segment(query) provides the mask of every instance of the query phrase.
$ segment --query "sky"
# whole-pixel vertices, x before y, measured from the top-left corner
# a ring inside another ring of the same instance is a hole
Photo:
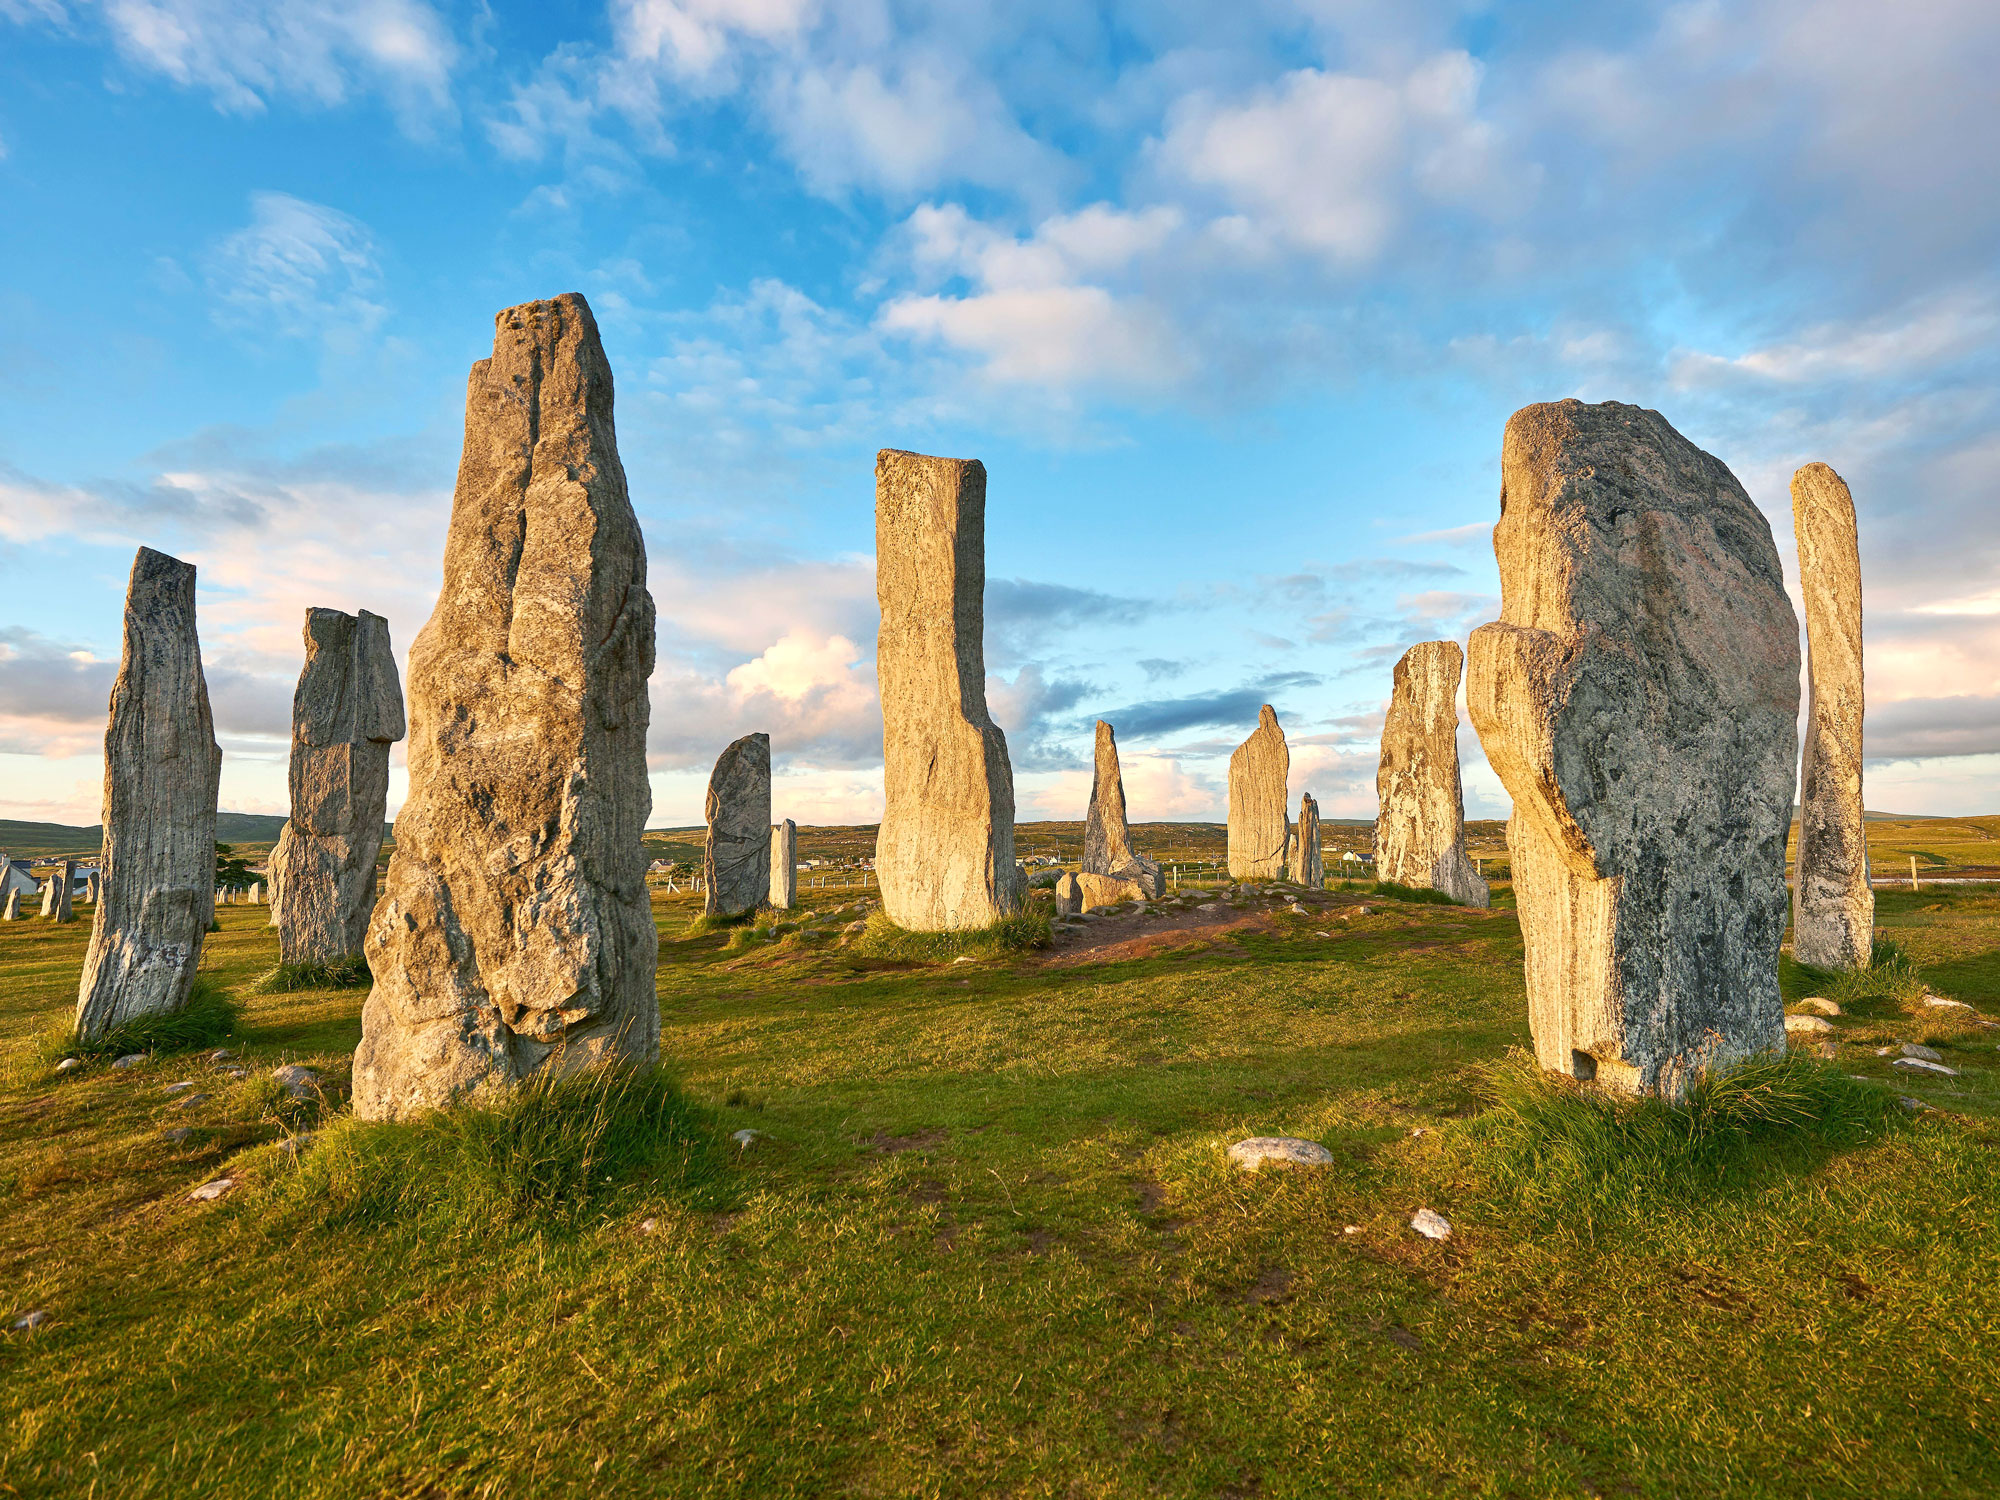
[[[1096,717],[1117,727],[1134,821],[1222,817],[1228,753],[1273,703],[1292,743],[1292,784],[1331,817],[1372,818],[1379,732],[1397,656],[1495,618],[1499,438],[1512,410],[1568,396],[1648,405],[1731,467],[1766,514],[1796,590],[1788,478],[1805,461],[1832,463],[1855,492],[1866,594],[1868,805],[1907,814],[2000,812],[2000,89],[2000,8],[1985,0],[1746,0],[1733,4],[1206,0],[628,0],[469,5],[389,0],[0,0],[0,817],[97,822],[103,726],[133,548],[143,543],[197,563],[199,615],[229,811],[285,813],[289,715],[308,605],[385,614],[400,655],[427,619],[438,586],[470,364],[489,353],[498,309],[571,290],[591,301],[617,378],[617,437],[645,535],[660,632],[649,745],[656,827],[699,823],[708,770],[732,737],[772,735],[775,816],[811,823],[874,821],[881,807],[880,720],[874,680],[873,453],[884,446],[983,460],[987,468],[988,699],[1008,738],[1022,819],[1082,817]],[[1507,798],[1463,729],[1467,815],[1504,817]]]

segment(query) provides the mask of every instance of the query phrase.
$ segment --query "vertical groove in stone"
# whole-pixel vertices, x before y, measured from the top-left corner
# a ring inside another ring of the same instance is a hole
[[[1309,794],[1302,794],[1298,819],[1291,837],[1288,873],[1294,882],[1306,888],[1318,889],[1324,886],[1324,869],[1321,845],[1319,808],[1316,800]]]

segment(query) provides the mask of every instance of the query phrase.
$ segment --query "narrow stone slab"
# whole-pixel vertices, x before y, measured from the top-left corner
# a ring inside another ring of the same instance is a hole
[[[567,1072],[618,1057],[651,1063],[658,1057],[657,945],[641,838],[651,803],[646,751],[655,618],[642,539],[615,445],[612,374],[585,299],[569,294],[500,312],[492,357],[474,364],[469,378],[466,428],[438,605],[409,652],[409,795],[395,824],[396,848],[363,947],[374,979],[353,1070],[353,1112],[361,1119],[403,1118],[443,1104],[481,1084],[501,1086],[548,1069]]]
[[[1230,763],[1226,866],[1231,877],[1238,880],[1275,878],[1285,873],[1290,831],[1287,809],[1289,768],[1289,748],[1272,706],[1261,706],[1258,727],[1232,754]]]
[[[277,929],[283,961],[331,963],[361,953],[376,896],[378,859],[385,817],[391,746],[407,732],[402,690],[386,619],[363,610],[356,616],[327,608],[308,608],[304,620],[305,663],[295,691],[289,772],[291,813],[270,858],[271,922]],[[260,893],[254,885],[249,898],[255,904]]]
[[[1324,887],[1324,870],[1320,840],[1320,817],[1317,801],[1309,794],[1303,794],[1301,800],[1298,818],[1291,835],[1288,860],[1290,877],[1296,884],[1313,889]]]
[[[1874,904],[1864,822],[1862,774],[1864,703],[1862,589],[1855,512],[1850,490],[1833,468],[1815,461],[1793,475],[1791,492],[1808,647],[1808,714],[1804,740],[1794,904],[1794,957],[1801,963],[1840,971],[1867,967],[1872,952]]]
[[[16,890],[9,890],[5,899],[4,908],[0,908],[0,920],[13,921],[20,920],[20,892]]]
[[[1392,694],[1383,729],[1377,781],[1379,808],[1376,830],[1377,879],[1417,888],[1440,890],[1462,905],[1488,907],[1489,887],[1474,869],[1466,853],[1462,791],[1457,744],[1457,697],[1464,655],[1454,641],[1430,641],[1410,647],[1395,667]]]
[[[1318,1143],[1297,1138],[1277,1137],[1256,1137],[1237,1142],[1229,1147],[1226,1154],[1231,1163],[1244,1171],[1254,1173],[1266,1166],[1286,1167],[1330,1165],[1334,1159],[1330,1151]]]
[[[103,836],[104,898],[97,906],[79,985],[76,1032],[90,1039],[144,1015],[170,1013],[185,1006],[214,908],[215,824],[221,753],[215,740],[197,633],[194,566],[149,549],[139,548],[128,585],[121,666],[113,688],[105,741]]]
[[[768,899],[772,885],[770,736],[755,732],[730,743],[717,760],[707,790],[705,808],[707,827],[704,846],[705,915],[732,917],[755,910]]]
[[[1080,867],[1085,873],[1138,881],[1149,898],[1158,898],[1164,890],[1160,864],[1137,855],[1132,846],[1120,762],[1112,725],[1099,719],[1096,724],[1093,786],[1086,820],[1084,846]]]
[[[1083,907],[1083,894],[1078,875],[1066,871],[1058,880],[1054,890],[1057,917],[1073,917],[1081,914]]]
[[[74,861],[65,859],[59,862],[45,889],[42,916],[55,922],[66,923],[74,919],[73,907]]]
[[[979,929],[1020,911],[1026,892],[1014,854],[1014,791],[1006,742],[986,707],[983,647],[985,469],[980,463],[882,449],[876,467],[877,588],[880,610],[877,667],[884,726],[885,811],[877,837],[876,866],[884,911],[891,921],[910,931]]]
[[[1679,435],[1656,411],[1570,400],[1523,408],[1506,425],[1501,515],[1495,534],[1503,617],[1473,633],[1466,699],[1490,763],[1514,801],[1508,839],[1525,946],[1531,1029],[1544,1068],[1674,1098],[1704,1069],[1783,1048],[1784,1022],[1775,966],[1788,912],[1783,863],[1795,787],[1799,682],[1797,627],[1768,523],[1724,464]]]
[[[770,827],[770,868],[768,900],[772,907],[782,910],[793,909],[797,903],[797,828],[794,820],[786,819]]]

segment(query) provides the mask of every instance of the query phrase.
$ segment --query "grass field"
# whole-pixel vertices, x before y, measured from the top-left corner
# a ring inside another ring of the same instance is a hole
[[[0,1261],[6,1318],[46,1310],[38,1330],[0,1335],[0,1493],[31,1495],[1017,1495],[1989,1496],[2000,1491],[2000,1031],[1898,994],[1850,994],[1832,1062],[1804,1070],[1799,1120],[1685,1141],[1629,1114],[1619,1134],[1561,1090],[1524,1108],[1506,1058],[1527,1040],[1515,915],[1408,902],[1330,891],[1302,918],[1259,896],[1203,914],[1189,901],[1064,929],[1051,950],[950,964],[867,957],[836,939],[852,908],[786,933],[737,928],[688,937],[689,904],[659,904],[664,1048],[693,1138],[673,1167],[609,1173],[560,1215],[452,1205],[363,1213],[343,1177],[368,1141],[338,1122],[363,991],[257,992],[277,951],[262,909],[225,907],[203,969],[242,1001],[238,1080],[200,1054],[54,1075],[40,1039],[69,1016],[88,925],[0,924]],[[2000,887],[1883,893],[1878,919],[1932,988],[2000,1018]],[[1226,1167],[1223,1147],[1248,1134],[1298,1134],[1330,1147],[1332,1167],[1244,1176]],[[1902,1079],[1876,1048],[1928,1041],[1960,1077]],[[289,1100],[267,1076],[290,1060],[319,1069],[326,1099]],[[1449,1241],[1425,1241],[1407,1227],[1422,1206],[1452,1221]],[[190,1202],[190,1189],[228,1173],[242,1184],[216,1203]],[[458,1171],[464,1143],[396,1170]],[[1786,961],[1788,998],[1827,989]],[[275,1143],[312,1129],[321,1142],[293,1159]]]

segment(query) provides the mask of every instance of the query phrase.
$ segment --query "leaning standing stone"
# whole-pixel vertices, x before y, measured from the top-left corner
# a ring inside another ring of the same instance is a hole
[[[66,923],[73,920],[72,896],[74,881],[74,862],[66,859],[59,862],[51,877],[45,893],[43,916],[58,923]]]
[[[898,927],[920,931],[978,929],[1020,911],[1025,891],[1014,855],[1014,794],[1005,738],[986,708],[983,647],[985,471],[981,463],[882,449],[877,460],[877,577],[880,618],[877,665],[884,726],[885,808],[877,839],[876,865],[884,912]]]
[[[1301,799],[1298,821],[1291,837],[1288,874],[1296,884],[1313,889],[1323,888],[1324,872],[1320,841],[1320,818],[1316,799],[1305,793]]]
[[[1677,1097],[1702,1070],[1784,1047],[1776,963],[1786,920],[1784,858],[1795,780],[1799,683],[1797,627],[1768,523],[1724,464],[1681,437],[1658,413],[1620,404],[1571,401],[1525,407],[1506,425],[1501,516],[1494,535],[1502,589],[1502,619],[1473,633],[1467,699],[1492,768],[1515,802],[1508,838],[1525,946],[1531,1029],[1544,1068],[1625,1088]]]
[[[1084,872],[1138,881],[1149,898],[1160,897],[1163,887],[1161,866],[1136,854],[1132,846],[1123,787],[1121,767],[1112,726],[1101,719],[1096,724],[1094,775],[1080,868]]]
[[[787,819],[770,826],[770,860],[768,899],[772,908],[790,910],[797,905],[797,830],[795,820]]]
[[[1804,744],[1794,905],[1793,956],[1801,963],[1838,971],[1866,968],[1871,958],[1874,906],[1864,822],[1862,775],[1864,696],[1862,644],[1862,593],[1855,512],[1849,488],[1826,463],[1810,463],[1793,475],[1791,490],[1808,647],[1808,712]]]
[[[97,906],[80,982],[76,1029],[82,1038],[94,1038],[140,1016],[173,1012],[185,1006],[214,907],[215,824],[221,753],[215,740],[196,627],[195,567],[150,549],[140,547],[132,569],[125,612],[123,654],[111,697],[106,737],[103,812],[103,898]]]
[[[1412,646],[1395,667],[1392,699],[1385,718],[1378,771],[1377,879],[1446,893],[1462,905],[1486,907],[1490,900],[1488,884],[1476,873],[1466,853],[1462,792],[1457,746],[1457,695],[1464,655],[1454,641],[1431,641]]]
[[[437,607],[409,654],[409,794],[395,825],[396,846],[363,949],[374,977],[353,1070],[354,1114],[363,1119],[401,1119],[444,1104],[468,1089],[624,1058],[650,1063],[658,1056],[657,948],[641,836],[652,801],[644,763],[655,630],[643,544],[615,444],[612,376],[587,302],[569,294],[499,313],[493,354],[470,371],[465,437]]]
[[[4,908],[0,908],[0,920],[13,921],[20,920],[20,892],[16,890],[8,890],[5,899]]]
[[[406,730],[403,696],[386,620],[365,610],[354,616],[327,608],[308,608],[304,620],[305,663],[295,691],[290,769],[291,813],[270,859],[272,925],[278,928],[280,955],[285,962],[331,963],[361,953],[376,895],[378,859],[386,808],[390,749]]]
[[[1236,880],[1276,878],[1286,872],[1290,828],[1287,813],[1289,750],[1273,708],[1267,704],[1261,707],[1259,728],[1233,752],[1230,763],[1227,839],[1227,863],[1230,876]]]
[[[730,743],[718,758],[707,790],[705,811],[707,826],[704,849],[705,915],[733,917],[755,910],[769,898],[771,878],[771,783],[769,735],[755,732]]]

